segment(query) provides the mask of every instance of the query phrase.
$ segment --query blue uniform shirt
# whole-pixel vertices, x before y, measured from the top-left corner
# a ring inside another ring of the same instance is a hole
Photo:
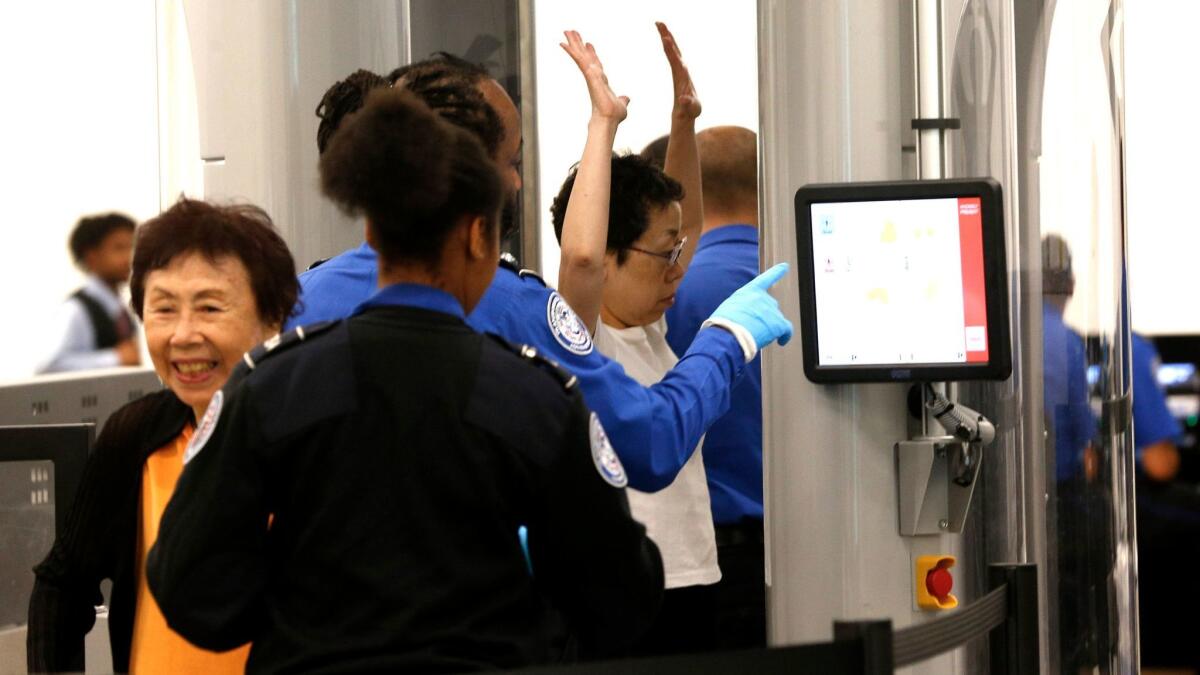
[[[1053,430],[1057,481],[1064,481],[1079,477],[1082,468],[1083,452],[1098,433],[1098,425],[1089,403],[1087,384],[1085,348],[1083,338],[1066,325],[1060,311],[1048,303],[1043,303],[1044,363],[1044,402],[1047,420]]]
[[[536,274],[518,271],[505,261],[498,269],[492,283],[466,321],[477,331],[494,333],[510,341],[530,345],[577,377],[587,405],[597,414],[626,471],[630,487],[643,491],[656,491],[670,485],[708,428],[729,410],[731,388],[745,369],[745,356],[735,336],[722,328],[701,330],[691,348],[659,383],[645,388],[628,376],[620,365],[597,352],[584,325],[557,292],[547,286]],[[313,320],[344,318],[375,293],[377,265],[373,251],[367,245],[340,255],[301,276],[303,311],[290,321],[288,326],[303,325]]]
[[[1178,422],[1172,415],[1166,404],[1165,394],[1158,384],[1156,374],[1160,359],[1153,345],[1140,335],[1132,334],[1132,374],[1134,433],[1135,446],[1139,455],[1145,447],[1166,440],[1171,440],[1178,443],[1181,432]]]
[[[761,369],[760,357],[748,366],[746,375],[732,392],[730,410],[708,430],[702,449],[714,520],[718,524],[734,524],[744,519],[763,519]],[[736,224],[719,227],[703,234],[689,269],[677,292],[675,305],[667,311],[667,341],[676,354],[685,354],[703,324],[722,301],[759,274],[758,230],[753,226]]]
[[[630,487],[644,491],[656,491],[670,484],[692,453],[706,429],[729,410],[731,388],[745,368],[745,355],[733,334],[721,328],[704,329],[673,369],[660,382],[645,388],[627,375],[621,365],[596,351],[586,327],[556,291],[548,287],[536,274],[518,272],[505,262],[497,271],[494,281],[466,321],[478,331],[495,333],[509,340],[529,345],[577,376],[587,405],[597,414],[627,472]]]
[[[286,322],[284,331],[319,322],[337,320],[350,316],[357,306],[375,294],[378,289],[376,253],[368,244],[364,243],[357,248],[346,251],[302,273],[299,277],[301,293],[297,306],[297,313]]]

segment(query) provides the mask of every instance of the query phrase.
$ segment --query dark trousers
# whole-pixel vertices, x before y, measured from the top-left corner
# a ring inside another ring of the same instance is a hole
[[[664,593],[662,606],[659,615],[651,629],[631,651],[632,656],[657,656],[705,652],[715,650],[716,628],[714,617],[714,585],[667,589]]]
[[[766,613],[765,560],[763,537],[763,522],[759,520],[747,520],[735,525],[716,525],[719,563],[723,578],[715,587],[715,612],[716,634],[715,649],[727,650],[765,647],[767,642]]]
[[[1143,667],[1200,669],[1200,648],[1196,643],[1196,621],[1187,618],[1200,603],[1200,581],[1196,581],[1195,566],[1200,557],[1200,496],[1194,486],[1186,484],[1162,484],[1139,476],[1136,486],[1140,649]]]

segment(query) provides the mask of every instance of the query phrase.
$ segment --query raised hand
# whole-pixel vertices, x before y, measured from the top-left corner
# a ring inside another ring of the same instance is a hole
[[[702,107],[687,67],[683,61],[680,49],[673,35],[663,22],[655,22],[661,38],[663,49],[671,69],[674,91],[674,99],[673,116],[694,119],[701,115]]]
[[[629,98],[625,96],[617,96],[612,90],[594,48],[591,43],[584,43],[578,31],[564,31],[567,42],[559,44],[575,62],[585,79],[592,105],[592,115],[619,123],[626,118]]]

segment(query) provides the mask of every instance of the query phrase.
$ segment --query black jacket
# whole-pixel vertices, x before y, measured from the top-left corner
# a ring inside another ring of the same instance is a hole
[[[101,604],[100,581],[110,578],[113,582],[110,605],[109,631],[114,671],[128,671],[137,589],[137,533],[143,466],[149,455],[178,436],[193,416],[192,410],[166,389],[126,404],[108,419],[89,458],[63,532],[59,532],[49,556],[35,568],[36,579],[30,602],[27,644],[27,666],[31,672],[83,671],[84,667],[84,635],[95,625],[95,605]]]
[[[619,650],[640,636],[658,612],[663,584],[660,556],[640,525],[631,519],[616,460],[570,376],[547,362],[473,331],[457,316],[404,305],[369,310],[319,333],[286,337],[267,354],[252,351],[253,371],[241,365],[227,384],[207,441],[212,404],[192,441],[199,450],[186,465],[147,563],[148,582],[171,628],[199,646],[222,651],[253,640],[247,672],[452,672],[558,661],[569,636],[586,655]],[[519,527],[527,527],[532,576],[518,540]],[[610,460],[608,483],[593,457]]]

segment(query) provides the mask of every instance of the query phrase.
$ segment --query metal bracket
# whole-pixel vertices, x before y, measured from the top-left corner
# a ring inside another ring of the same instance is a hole
[[[898,487],[899,533],[903,536],[912,536],[962,532],[982,461],[982,446],[976,443],[967,444],[950,435],[897,442],[895,446]]]

